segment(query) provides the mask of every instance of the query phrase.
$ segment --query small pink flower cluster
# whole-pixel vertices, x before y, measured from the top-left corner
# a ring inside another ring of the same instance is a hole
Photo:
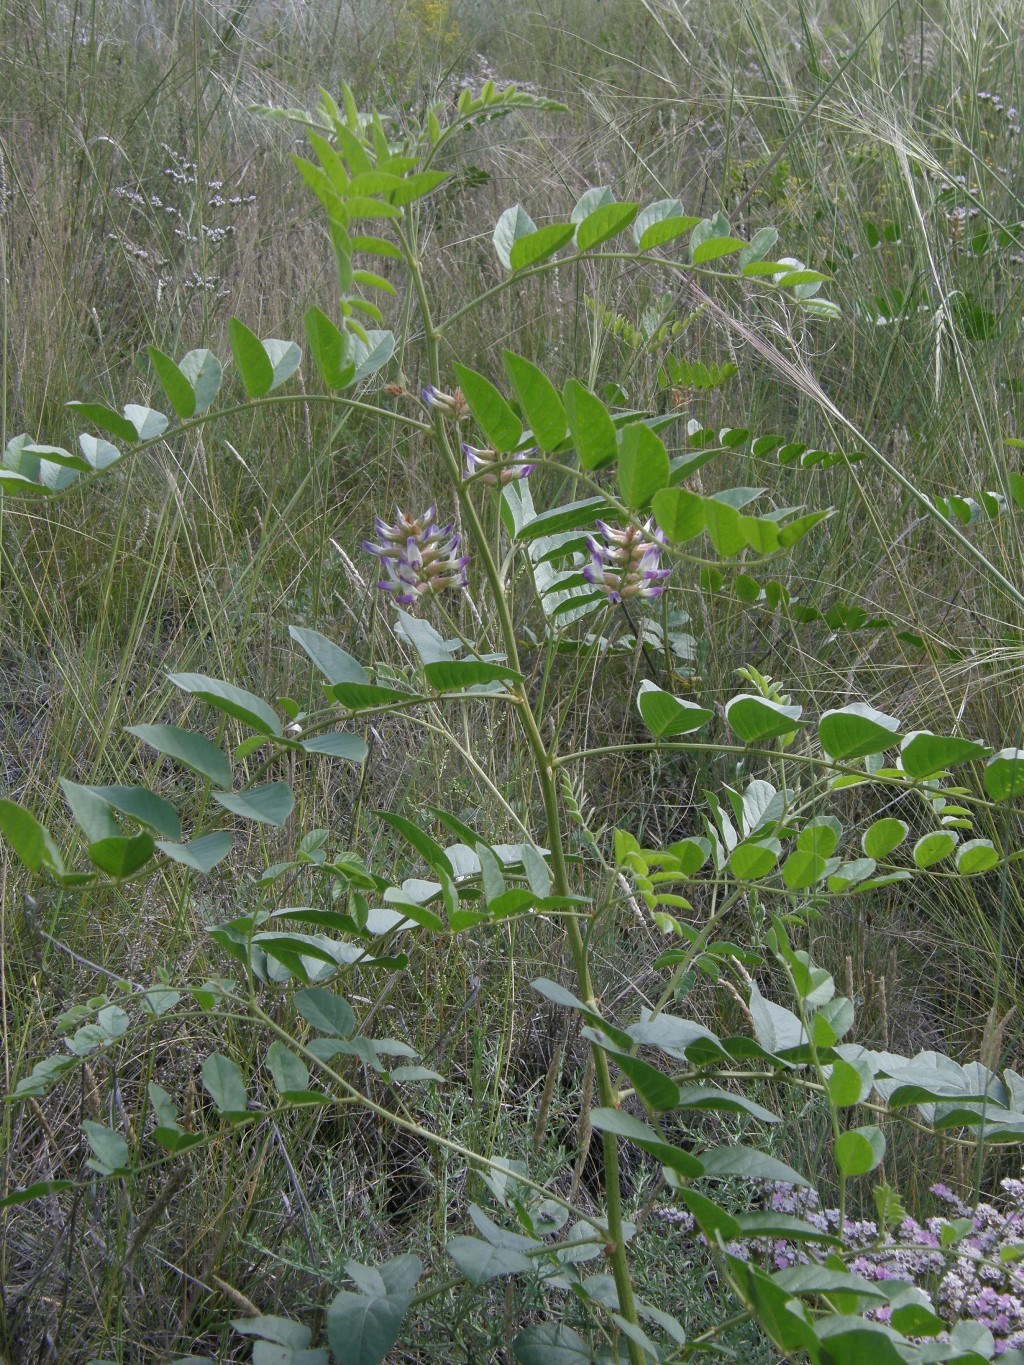
[[[1009,1350],[1024,1348],[1024,1263],[1014,1259],[1018,1248],[1024,1248],[1024,1179],[1005,1179],[1000,1182],[1006,1199],[1003,1209],[984,1201],[972,1209],[944,1185],[934,1185],[930,1191],[949,1213],[928,1218],[922,1224],[909,1216],[890,1234],[870,1220],[845,1220],[841,1236],[851,1257],[845,1258],[848,1270],[872,1282],[895,1280],[913,1283],[930,1293],[935,1313],[952,1327],[959,1321],[977,1322],[993,1334],[996,1358]],[[775,1271],[824,1259],[828,1249],[774,1238],[729,1244],[729,1253]],[[796,1216],[825,1232],[838,1234],[840,1222],[838,1209],[821,1209],[814,1191],[778,1184],[767,1194],[767,1207],[774,1212]],[[662,1219],[691,1233],[697,1231],[690,1213],[668,1207],[660,1212]],[[890,1308],[880,1307],[867,1314],[880,1322],[888,1319]]]

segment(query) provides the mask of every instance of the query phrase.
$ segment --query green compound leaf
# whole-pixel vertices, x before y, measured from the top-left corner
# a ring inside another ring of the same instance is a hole
[[[655,738],[666,738],[695,731],[713,719],[713,712],[693,702],[675,697],[646,679],[640,686],[638,697],[638,707],[645,724]]]
[[[273,365],[260,339],[247,327],[235,317],[228,322],[228,336],[233,357],[247,395],[252,398],[262,397],[272,389],[274,381],[274,370]]]
[[[281,780],[233,793],[213,792],[213,799],[227,810],[245,819],[280,827],[286,823],[295,805],[294,796],[288,782]]]
[[[543,451],[550,453],[562,445],[566,438],[568,427],[568,420],[565,407],[557,390],[542,370],[531,362],[507,350],[503,354],[505,368],[536,441]]]
[[[182,690],[201,699],[216,709],[240,721],[259,733],[278,738],[282,736],[281,724],[276,714],[266,702],[247,691],[221,680],[204,675],[191,673],[168,674],[169,681]]]
[[[515,450],[522,436],[522,426],[509,404],[491,382],[478,373],[460,364],[455,364],[455,372],[474,419],[492,448],[498,453],[510,453]]]

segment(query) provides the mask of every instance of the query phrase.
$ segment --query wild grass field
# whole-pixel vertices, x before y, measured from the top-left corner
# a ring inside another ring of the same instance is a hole
[[[421,209],[419,258],[443,331],[441,371],[457,360],[504,386],[503,348],[529,358],[560,387],[573,376],[615,407],[681,418],[668,430],[741,428],[865,458],[804,466],[742,441],[687,477],[689,491],[766,490],[772,506],[833,512],[781,558],[676,563],[662,602],[607,611],[605,641],[544,651],[545,614],[523,594],[511,606],[544,742],[589,756],[562,788],[569,856],[610,855],[613,827],[656,849],[702,832],[703,793],[737,777],[734,755],[648,747],[635,696],[644,678],[720,713],[743,665],[762,671],[815,714],[861,701],[915,729],[976,738],[994,750],[1024,750],[1022,394],[1024,10],[1015,0],[361,0],[5,0],[0,11],[0,449],[17,436],[72,449],[82,420],[68,402],[164,404],[146,349],[228,355],[231,317],[261,337],[300,338],[309,308],[336,315],[339,285],[327,219],[295,168],[307,131],[257,108],[310,110],[345,83],[396,139],[490,80],[565,104],[565,112],[523,110],[472,126],[447,148],[448,181]],[[212,1050],[256,1077],[267,1042],[231,1004],[147,1018],[37,1096],[9,1098],[37,1063],[127,987],[215,983],[239,967],[208,930],[290,895],[298,873],[269,893],[258,878],[316,828],[388,876],[409,875],[410,849],[376,811],[427,821],[434,806],[504,842],[546,838],[530,752],[506,711],[461,705],[421,726],[400,711],[368,724],[368,761],[290,767],[298,805],[286,826],[242,825],[231,856],[206,878],[168,862],[154,876],[83,889],[40,886],[0,842],[0,1004],[3,1020],[0,1192],[59,1182],[34,1201],[0,1207],[0,1360],[7,1362],[323,1361],[322,1314],[355,1262],[413,1253],[436,1274],[411,1307],[392,1361],[635,1360],[612,1328],[587,1338],[601,1355],[513,1354],[512,1340],[556,1292],[535,1279],[496,1279],[475,1294],[439,1252],[488,1193],[464,1152],[525,1163],[532,1181],[597,1214],[609,1175],[588,1121],[596,1070],[576,1020],[529,989],[534,977],[563,977],[566,959],[558,913],[423,942],[404,971],[353,976],[347,997],[387,1037],[405,1040],[446,1083],[372,1091],[404,1129],[355,1104],[274,1108],[249,1125],[228,1126],[172,1161],[146,1146],[154,1082],[174,1097],[185,1129],[212,1112],[200,1068]],[[0,494],[0,796],[29,808],[64,842],[74,828],[56,778],[87,785],[150,783],[200,821],[210,796],[126,734],[126,726],[201,718],[166,676],[196,672],[307,706],[319,688],[287,627],[311,628],[374,664],[393,647],[387,598],[363,542],[396,505],[415,515],[438,499],[443,460],[418,427],[393,425],[389,410],[411,415],[429,364],[413,291],[394,273],[394,292],[376,296],[398,350],[353,408],[285,398],[232,411],[46,499]],[[908,1057],[927,1049],[998,1070],[1021,1063],[1024,897],[1013,860],[987,877],[934,872],[819,906],[798,932],[857,1010],[857,1042]],[[786,255],[824,274],[839,316],[822,318],[747,280],[673,275],[627,261],[570,261],[508,289],[491,240],[500,214],[520,202],[539,224],[564,221],[585,190],[600,185],[624,203],[676,198],[698,220],[723,214],[744,242],[771,224]],[[623,1146],[621,1179],[638,1289],[687,1333],[662,1359],[797,1360],[729,1298],[691,1223],[672,1221],[657,1162]],[[936,1181],[973,1206],[1022,1170],[1017,1147],[978,1149],[892,1126],[881,1174],[919,1221],[934,1214]],[[665,985],[663,932],[621,874],[615,908],[588,940],[596,999],[612,1014],[657,1001]],[[821,1178],[823,1203],[838,1198],[823,1165],[833,1136],[823,1104],[791,1096],[764,1150]],[[746,1025],[748,968],[686,975],[672,1006],[720,1034]],[[83,1121],[117,1131],[138,1157],[129,1179],[89,1179]],[[260,1314],[289,1316],[314,1327],[313,1344],[253,1342],[230,1324]],[[850,828],[879,814],[910,818],[899,794],[879,810],[857,786],[834,795]],[[1018,813],[985,806],[974,831],[1008,851],[1022,835]],[[743,945],[766,914],[752,891],[721,927]],[[530,475],[539,504],[581,496],[556,468]],[[748,1133],[743,1116],[714,1111],[696,1127],[724,1144]],[[661,654],[636,640],[644,612],[664,625]],[[487,632],[468,603],[449,607],[463,630]],[[562,1286],[566,1322],[591,1321]],[[873,1208],[868,1185],[852,1196],[859,1217]],[[496,513],[484,527],[504,555]]]

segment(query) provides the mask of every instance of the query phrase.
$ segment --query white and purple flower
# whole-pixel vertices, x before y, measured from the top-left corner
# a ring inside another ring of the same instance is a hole
[[[421,389],[421,398],[424,405],[431,413],[436,412],[457,422],[467,419],[469,415],[468,405],[461,389],[457,388],[453,393],[446,392],[429,383]]]
[[[666,537],[651,518],[643,525],[631,522],[624,528],[611,526],[601,521],[597,523],[599,534],[586,537],[592,561],[582,569],[586,580],[603,591],[612,605],[636,598],[652,599],[662,595],[664,582],[671,570],[661,567],[661,556]]]
[[[419,517],[413,517],[396,508],[396,521],[390,524],[377,517],[374,524],[381,543],[364,540],[363,548],[380,559],[386,576],[377,586],[384,592],[395,594],[396,603],[405,606],[413,605],[425,593],[437,593],[447,588],[465,588],[468,581],[466,571],[468,556],[458,554],[460,539],[450,523],[442,527],[435,522],[435,509],[432,505]]]
[[[534,469],[534,464],[522,462],[525,456],[534,453],[535,448],[512,455],[502,454],[491,449],[474,447],[467,443],[463,443],[462,449],[466,459],[465,474],[466,478],[477,477],[479,481],[489,486],[504,485],[516,480],[527,477]]]

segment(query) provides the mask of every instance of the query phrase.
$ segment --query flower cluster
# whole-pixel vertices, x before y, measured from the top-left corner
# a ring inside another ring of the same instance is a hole
[[[534,451],[521,452],[515,456],[502,454],[488,448],[478,448],[463,442],[462,448],[466,458],[466,477],[479,476],[479,481],[490,486],[503,485],[515,480],[527,477],[533,470],[534,466],[529,463],[522,463],[523,456]]]
[[[469,415],[469,408],[461,389],[457,389],[452,393],[448,393],[429,383],[421,391],[421,398],[425,407],[432,412],[437,412],[458,422],[466,420]]]
[[[1007,1178],[1000,1182],[1007,1201],[1003,1209],[985,1201],[972,1208],[964,1203],[945,1185],[934,1185],[931,1191],[947,1212],[920,1222],[907,1216],[891,1234],[872,1220],[845,1220],[841,1234],[848,1253],[845,1263],[850,1271],[876,1283],[892,1280],[909,1282],[929,1291],[935,1313],[951,1326],[962,1319],[978,1323],[993,1334],[996,1357],[1012,1349],[1024,1348],[1024,1265],[1016,1259],[1016,1249],[1024,1244],[1024,1180]],[[840,1229],[838,1209],[820,1209],[815,1192],[778,1184],[767,1194],[767,1206],[772,1212],[794,1215],[834,1236]],[[776,1271],[812,1261],[809,1250],[822,1260],[826,1250],[777,1239],[764,1239],[728,1245],[729,1253]],[[677,1224],[686,1232],[696,1231],[691,1214],[669,1207],[659,1213],[664,1221]],[[891,1310],[886,1306],[872,1310],[867,1316],[885,1322]]]
[[[375,517],[375,528],[381,543],[363,541],[364,550],[381,558],[386,577],[377,585],[383,592],[394,593],[397,604],[412,605],[425,593],[467,586],[466,568],[469,556],[459,556],[460,536],[453,531],[453,525],[438,526],[434,520],[436,509],[432,506],[417,519],[396,508],[396,520],[391,525]]]
[[[663,533],[651,519],[642,525],[630,522],[625,528],[612,527],[601,521],[597,523],[599,534],[586,537],[592,560],[582,571],[586,580],[603,591],[612,605],[634,598],[655,598],[663,593],[663,581],[671,570],[660,567],[662,548],[666,540]]]

